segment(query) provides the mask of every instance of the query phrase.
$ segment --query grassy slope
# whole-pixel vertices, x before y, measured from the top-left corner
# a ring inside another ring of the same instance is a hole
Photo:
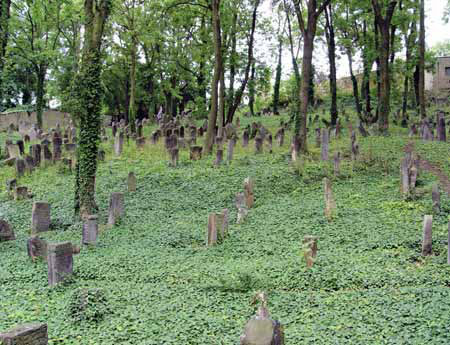
[[[271,154],[255,157],[252,149],[237,148],[236,158],[232,165],[212,168],[213,157],[195,163],[189,162],[187,152],[181,152],[181,165],[175,169],[167,167],[167,159],[161,147],[148,146],[143,153],[136,150],[131,142],[120,159],[111,156],[109,143],[106,163],[100,164],[97,187],[101,219],[105,223],[109,196],[112,191],[126,192],[126,175],[133,170],[138,178],[138,192],[125,194],[127,216],[118,227],[101,232],[98,248],[85,250],[75,258],[75,280],[55,288],[47,288],[47,268],[44,262],[31,263],[26,254],[25,244],[30,225],[32,201],[14,202],[7,199],[4,189],[6,178],[13,176],[13,169],[1,167],[0,175],[0,216],[13,224],[18,241],[0,244],[0,331],[22,322],[40,321],[49,323],[50,344],[236,344],[245,322],[255,312],[249,302],[256,290],[268,291],[271,314],[285,325],[286,344],[449,344],[450,313],[450,266],[446,265],[446,233],[450,202],[448,196],[442,195],[443,212],[434,218],[433,249],[437,255],[424,259],[419,256],[423,215],[431,212],[431,186],[435,178],[429,174],[421,173],[419,190],[424,194],[415,201],[403,202],[399,192],[399,165],[403,147],[408,141],[404,130],[394,129],[395,137],[361,139],[362,161],[353,165],[348,160],[350,146],[346,130],[339,142],[333,141],[331,152],[339,148],[347,158],[342,167],[343,176],[332,182],[338,209],[338,217],[329,224],[323,216],[324,205],[321,179],[332,174],[332,166],[316,162],[319,151],[311,146],[312,154],[304,164],[294,167],[288,165],[287,146]],[[52,204],[52,216],[57,231],[43,234],[47,240],[81,242],[81,224],[72,220],[73,177],[59,173],[58,167],[48,167],[22,179],[21,184],[31,187],[36,200],[46,200]],[[229,238],[221,245],[206,250],[204,244],[208,213],[228,207],[231,211],[231,219],[235,220],[234,196],[247,176],[254,178],[256,186],[256,205],[243,225],[231,225]],[[111,312],[99,323],[72,323],[68,311],[72,293],[78,287],[103,288]],[[430,161],[439,163],[450,176],[449,144],[416,141],[416,148]],[[319,236],[319,256],[313,269],[307,270],[302,258],[301,243],[304,235]],[[262,119],[274,132],[279,119]]]

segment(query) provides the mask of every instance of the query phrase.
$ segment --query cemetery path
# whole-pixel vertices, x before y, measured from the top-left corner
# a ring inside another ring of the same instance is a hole
[[[431,173],[436,176],[439,180],[442,188],[444,189],[448,196],[450,196],[450,179],[442,170],[438,165],[427,160],[418,155],[418,159],[419,167],[420,168]],[[403,148],[406,153],[414,152],[414,143],[410,142]]]

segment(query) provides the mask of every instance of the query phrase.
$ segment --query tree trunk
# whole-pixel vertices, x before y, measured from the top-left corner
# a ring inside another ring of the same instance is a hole
[[[249,40],[248,51],[247,64],[245,72],[243,81],[239,89],[236,94],[233,102],[230,106],[228,110],[227,119],[227,123],[232,123],[233,121],[234,115],[238,107],[241,103],[242,97],[248,82],[250,73],[251,66],[253,62],[253,57],[254,35],[256,30],[257,12],[258,7],[260,3],[260,0],[255,0],[252,17],[252,23]]]
[[[419,46],[419,98],[420,114],[421,118],[426,118],[425,89],[425,19],[424,0],[420,0],[420,23]]]
[[[45,100],[44,102],[45,88],[45,79],[47,68],[47,67],[41,64],[36,70],[37,81],[36,98],[36,109],[37,123],[38,127],[42,129],[43,127],[43,122],[42,118],[44,106]]]
[[[219,136],[223,137],[223,130],[225,119],[225,70],[224,66],[223,55],[222,56],[222,61],[220,73],[220,79],[219,83],[220,87],[219,92],[219,102],[218,113],[219,117],[218,124],[218,130]]]
[[[204,144],[204,150],[205,154],[211,154],[213,147],[216,122],[217,122],[218,104],[218,84],[219,84],[222,66],[221,30],[220,23],[220,0],[212,0],[212,12],[213,34],[214,39],[215,61],[214,72],[211,89],[211,106],[208,123],[208,127]]]
[[[237,47],[237,24],[238,16],[236,11],[233,15],[232,27],[231,32],[231,44],[230,63],[229,86],[227,103],[229,108],[231,107],[233,102],[235,93],[234,88],[236,71]],[[227,121],[228,123],[228,118]]]
[[[361,101],[360,103],[358,84],[357,78],[355,77],[353,69],[353,59],[351,49],[347,49],[347,54],[349,65],[349,69],[352,83],[354,99],[355,101],[355,106],[358,116],[361,117],[362,112]]]
[[[129,126],[130,124],[131,133],[136,133],[136,126],[135,122],[136,118],[136,74],[137,54],[137,39],[134,33],[132,35],[132,40],[130,52],[130,82],[129,99],[128,120]]]
[[[249,91],[249,106],[250,112],[252,116],[255,116],[254,106],[255,100],[255,62],[253,62],[252,65],[251,70],[251,74],[248,87]]]
[[[2,0],[0,7],[0,111],[2,110],[3,100],[3,73],[5,58],[7,44],[8,40],[9,32],[9,26],[10,10],[11,0]]]
[[[80,122],[80,136],[77,154],[76,181],[75,198],[75,212],[83,217],[97,213],[97,206],[95,200],[95,181],[97,166],[98,143],[101,123],[100,119],[101,101],[101,82],[100,78],[102,65],[100,53],[104,28],[106,22],[110,12],[112,1],[108,0],[102,1],[99,6],[94,0],[85,0],[84,8],[86,21],[82,63],[77,90],[77,95],[80,102],[79,108]]]
[[[280,36],[279,38],[279,39],[278,62],[276,70],[276,74],[274,86],[273,105],[273,113],[275,114],[279,114],[279,108],[278,110],[280,95],[281,76],[282,74],[282,40]]]
[[[371,102],[370,87],[370,81],[371,73],[373,62],[369,55],[369,50],[367,30],[367,25],[365,20],[363,26],[363,35],[365,44],[363,48],[363,70],[362,93],[362,97],[365,101],[365,111],[366,115],[370,114],[372,110]]]
[[[325,10],[325,17],[326,21],[325,30],[327,42],[328,50],[328,55],[330,67],[330,72],[329,79],[330,83],[331,105],[330,111],[331,115],[331,123],[334,127],[336,125],[338,116],[337,103],[337,88],[336,65],[336,50],[335,33],[334,31],[332,5],[329,5]]]

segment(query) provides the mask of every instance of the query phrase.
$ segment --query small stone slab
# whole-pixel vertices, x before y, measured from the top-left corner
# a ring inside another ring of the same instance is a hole
[[[425,215],[424,218],[423,227],[423,231],[422,252],[422,256],[428,256],[432,254],[432,228],[433,216],[431,215]]]
[[[113,226],[123,217],[125,213],[124,204],[124,195],[121,193],[112,193],[111,195],[109,209],[108,225]]]
[[[73,248],[71,242],[65,242],[59,243],[49,244],[47,248],[48,254],[47,258],[48,266],[48,282],[49,286],[53,286],[61,282],[68,277],[72,275],[73,271]]]
[[[4,220],[0,219],[0,242],[11,241],[16,239],[14,232],[12,229],[12,227]]]
[[[34,202],[32,210],[32,232],[33,234],[41,232],[49,231],[51,222],[50,215],[50,204],[43,202]]]
[[[87,245],[94,245],[97,243],[98,231],[98,216],[96,215],[89,215],[83,224],[82,243],[82,244]]]
[[[130,172],[128,175],[127,184],[128,188],[128,192],[135,192],[137,187],[137,180],[135,175],[134,172]]]
[[[33,236],[27,240],[27,251],[28,255],[33,261],[37,258],[41,258],[45,260],[47,260],[47,255],[48,251],[47,250],[48,245],[46,241],[42,239],[37,236]]]
[[[4,345],[48,345],[48,334],[47,325],[42,323],[30,323],[26,324],[20,325],[4,333],[0,333],[0,343]]]

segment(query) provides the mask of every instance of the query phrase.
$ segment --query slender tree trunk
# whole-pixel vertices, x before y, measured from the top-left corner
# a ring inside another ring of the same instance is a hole
[[[129,99],[128,120],[129,126],[130,124],[131,133],[136,133],[136,127],[135,123],[136,117],[136,75],[137,53],[137,39],[134,33],[132,35],[132,41],[130,49],[130,84]]]
[[[5,61],[6,50],[9,34],[9,26],[10,10],[11,0],[2,0],[0,7],[0,112],[3,107],[3,72]]]
[[[355,106],[358,116],[361,117],[362,113],[362,109],[360,100],[359,95],[358,82],[353,70],[353,59],[351,49],[347,49],[347,54],[349,65],[349,69],[352,83],[354,99],[355,101]]]
[[[363,70],[362,93],[362,97],[365,101],[365,111],[366,115],[370,115],[372,111],[370,89],[370,83],[371,73],[373,62],[369,55],[369,41],[367,33],[367,24],[364,20],[363,27],[363,35],[365,43],[363,49]]]
[[[237,51],[236,53],[237,45],[237,25],[238,15],[236,11],[233,15],[233,18],[231,32],[231,51],[229,60],[230,60],[229,86],[228,92],[227,103],[229,109],[232,105],[235,94],[234,86],[235,82],[236,71],[236,67]],[[228,123],[228,118],[227,121]]]
[[[250,112],[252,116],[255,116],[254,106],[255,100],[255,62],[253,62],[252,65],[251,70],[251,74],[248,87],[249,91],[249,106]]]
[[[213,33],[214,41],[215,61],[214,72],[211,89],[211,106],[208,123],[208,127],[204,144],[204,150],[205,154],[209,154],[212,152],[218,111],[218,86],[219,84],[222,66],[222,55],[221,38],[220,15],[220,0],[212,0],[212,13]]]
[[[42,129],[43,127],[43,120],[42,118],[45,101],[44,99],[45,91],[45,79],[46,75],[47,67],[41,64],[36,70],[37,81],[36,98],[36,109],[37,123],[38,127]]]
[[[257,11],[261,0],[255,0],[254,5],[252,17],[252,22],[249,40],[248,50],[247,65],[245,70],[244,77],[243,81],[239,89],[236,94],[233,102],[230,106],[228,110],[227,119],[227,123],[232,123],[235,113],[238,107],[241,103],[242,97],[248,82],[250,73],[251,66],[253,62],[253,53],[254,39],[256,27],[257,15]]]
[[[420,0],[420,22],[419,45],[419,98],[420,114],[421,118],[426,118],[425,89],[425,17],[424,0]]]
[[[279,114],[279,108],[278,110],[279,105],[280,93],[281,78],[282,70],[282,41],[280,36],[279,39],[278,60],[276,71],[276,74],[274,86],[273,103],[273,113],[275,114]]]
[[[220,73],[220,79],[219,83],[220,87],[219,92],[219,103],[218,112],[219,116],[218,125],[218,130],[219,136],[223,137],[223,130],[225,119],[225,105],[226,101],[225,94],[225,71],[223,57],[223,53],[222,55],[222,61]]]
[[[325,17],[326,21],[325,30],[327,42],[328,50],[328,55],[330,67],[329,81],[330,81],[331,106],[330,110],[331,116],[331,123],[333,126],[336,125],[338,116],[337,103],[337,87],[336,64],[336,47],[334,27],[333,22],[333,18],[332,5],[330,4],[325,10]]]
[[[101,101],[101,82],[100,78],[102,65],[100,52],[101,48],[104,27],[110,12],[111,6],[111,0],[103,0],[100,5],[93,0],[85,0],[84,8],[86,21],[82,63],[77,90],[78,98],[80,101],[79,111],[80,121],[80,136],[77,157],[75,199],[75,213],[83,217],[97,213],[97,206],[95,200],[95,182],[97,166],[98,143],[101,123],[100,119]]]

